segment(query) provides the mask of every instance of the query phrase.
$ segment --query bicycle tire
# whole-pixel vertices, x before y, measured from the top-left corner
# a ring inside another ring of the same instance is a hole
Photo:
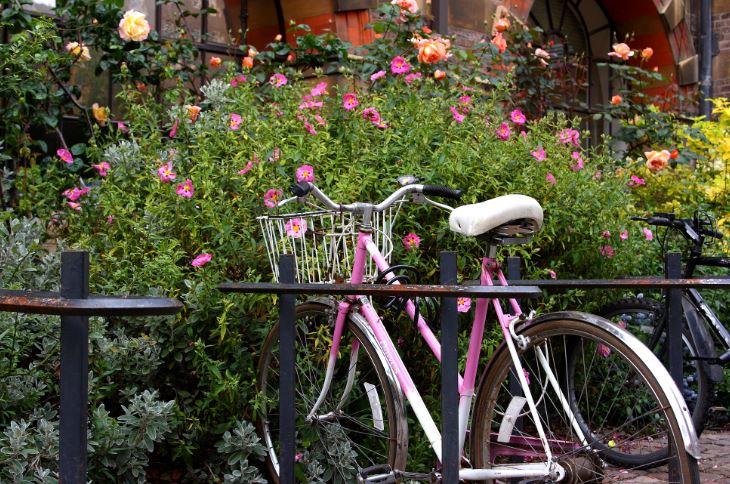
[[[388,368],[384,357],[364,325],[349,319],[341,339],[339,355],[331,388],[317,415],[322,417],[306,423],[305,418],[319,394],[324,377],[336,312],[324,304],[308,302],[296,306],[296,369],[295,373],[296,411],[296,474],[307,481],[345,483],[354,482],[360,469],[373,465],[389,464],[393,469],[404,469],[407,455],[407,426],[404,397],[400,389],[392,385],[392,373]],[[275,323],[264,342],[257,370],[257,379],[261,409],[258,413],[257,427],[266,451],[266,464],[273,482],[279,483],[278,408],[278,364],[279,324]],[[351,340],[359,343],[353,383],[349,395],[340,412],[334,413],[346,387],[352,349]],[[306,366],[307,360],[321,363]],[[383,413],[381,420],[377,415],[378,410]]]
[[[598,482],[629,481],[649,477],[653,478],[652,482],[672,482],[693,483],[700,482],[696,459],[685,450],[680,417],[674,413],[670,397],[646,361],[653,357],[647,350],[637,354],[640,343],[629,335],[616,336],[621,333],[601,318],[583,313],[566,312],[546,315],[517,328],[518,334],[529,338],[526,348],[518,350],[521,362],[553,455],[568,473],[564,482]],[[519,391],[510,390],[509,376],[515,366],[504,341],[492,356],[480,380],[473,415],[470,440],[470,459],[476,468],[515,464],[515,459],[534,459],[543,453],[532,416],[526,407],[519,407]],[[661,466],[650,471],[640,468],[621,468],[609,465],[602,449],[611,447],[630,448],[652,452],[656,446],[673,451],[666,454]],[[583,409],[573,417],[583,419],[592,432],[587,436],[588,445],[582,444],[564,406],[558,403],[558,397],[544,370],[538,363],[538,347],[556,373],[556,380],[565,398],[571,400],[571,409]],[[589,413],[587,406],[598,402],[602,406]],[[577,366],[577,353],[583,356],[583,367]],[[640,408],[633,408],[636,403],[647,402]],[[516,400],[518,404],[516,410],[509,405]],[[522,423],[509,426],[521,418]],[[620,387],[612,387],[617,382],[621,382]]]
[[[689,325],[683,313],[682,345],[684,359],[683,384],[680,390],[689,407],[697,435],[701,434],[705,427],[714,393],[714,382],[711,377],[710,366],[706,361],[691,360],[690,358],[700,356],[699,348],[704,348],[705,354],[715,355],[714,344],[707,333]],[[604,305],[596,313],[616,323],[622,320],[626,328],[647,346],[653,341],[657,342],[651,350],[667,366],[666,344],[664,346],[664,335],[655,335],[657,331],[666,332],[664,304],[649,298],[627,298]]]

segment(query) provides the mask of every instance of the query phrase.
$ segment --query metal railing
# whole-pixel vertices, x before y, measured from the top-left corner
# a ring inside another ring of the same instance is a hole
[[[88,377],[88,325],[90,316],[137,316],[174,315],[182,309],[182,304],[174,299],[162,298],[98,296],[89,294],[89,257],[87,252],[62,252],[61,257],[61,289],[59,293],[0,290],[0,311],[32,314],[61,315],[60,334],[60,358],[59,469],[60,482],[64,484],[85,484],[87,480]]]
[[[667,253],[665,261],[665,278],[598,279],[580,280],[520,280],[520,259],[512,256],[507,259],[507,275],[510,286],[457,286],[456,256],[455,252],[442,252],[440,259],[440,285],[308,284],[295,284],[294,259],[292,255],[282,255],[279,264],[279,283],[226,283],[218,286],[221,291],[230,292],[279,294],[280,354],[280,483],[294,484],[295,444],[295,394],[294,328],[296,294],[388,296],[425,296],[440,297],[441,356],[442,482],[446,484],[457,484],[460,460],[458,437],[457,341],[458,325],[456,297],[507,298],[537,297],[545,290],[578,289],[609,289],[622,288],[638,290],[653,288],[668,290],[666,299],[668,323],[667,347],[669,358],[669,372],[681,389],[682,382],[682,290],[691,287],[711,289],[730,289],[730,278],[681,279],[681,257],[679,253]]]

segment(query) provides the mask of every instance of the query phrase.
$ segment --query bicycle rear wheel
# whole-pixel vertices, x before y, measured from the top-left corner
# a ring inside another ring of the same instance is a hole
[[[312,419],[306,419],[318,398],[323,385],[334,325],[335,313],[329,306],[317,303],[303,303],[296,308],[295,386],[297,475],[309,482],[354,483],[359,469],[375,465],[388,464],[395,469],[404,469],[407,450],[407,428],[403,393],[392,385],[392,376],[379,349],[372,342],[365,329],[348,319],[340,344],[338,357],[329,393]],[[274,482],[279,482],[279,327],[278,322],[271,330],[264,343],[257,371],[261,409],[258,415],[257,426],[266,450],[266,462]]]
[[[714,384],[710,374],[710,365],[705,361],[696,360],[701,355],[697,348],[705,348],[706,354],[715,354],[714,345],[709,335],[702,336],[696,331],[691,331],[685,319],[683,323],[682,340],[683,364],[683,383],[680,390],[689,408],[697,434],[700,435],[704,428],[714,392]],[[666,324],[663,304],[648,298],[628,298],[605,305],[598,310],[597,314],[628,330],[652,350],[663,363],[667,366]]]
[[[697,461],[685,449],[680,417],[675,414],[669,396],[662,385],[673,383],[659,380],[645,359],[653,357],[648,351],[640,357],[633,348],[640,343],[630,336],[624,337],[595,323],[598,317],[570,312],[544,316],[517,330],[530,340],[525,348],[517,350],[552,454],[568,473],[565,482],[593,483],[623,481],[699,483]],[[495,352],[480,382],[472,421],[470,459],[476,467],[506,466],[545,459],[545,453],[532,415],[524,402],[519,385],[510,384],[510,373],[514,374],[514,364],[504,342]],[[615,449],[636,457],[642,465],[649,456],[655,455],[655,468],[649,471],[638,465],[614,465],[607,456]],[[584,435],[585,441],[579,437],[579,429]]]

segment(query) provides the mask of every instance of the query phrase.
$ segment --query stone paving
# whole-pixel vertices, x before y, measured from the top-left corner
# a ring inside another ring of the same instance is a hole
[[[704,431],[700,439],[702,450],[702,458],[699,464],[702,484],[725,484],[730,483],[730,429],[722,430],[708,430]]]

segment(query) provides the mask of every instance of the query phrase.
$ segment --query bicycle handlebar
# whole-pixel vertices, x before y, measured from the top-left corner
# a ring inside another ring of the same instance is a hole
[[[399,188],[390,195],[384,200],[378,204],[366,204],[360,203],[342,204],[338,204],[334,202],[315,185],[310,182],[303,181],[296,184],[292,185],[290,189],[293,195],[299,198],[312,194],[329,209],[339,211],[358,212],[369,206],[376,212],[381,212],[389,207],[398,200],[410,193],[420,193],[426,195],[438,196],[458,200],[462,195],[464,190],[437,185],[410,184]],[[283,200],[276,205],[280,207],[290,200]]]
[[[675,229],[679,231],[687,238],[696,243],[700,242],[701,236],[704,235],[719,239],[723,239],[723,234],[713,229],[708,229],[703,226],[712,225],[708,222],[697,219],[677,219],[673,213],[664,213],[658,212],[649,217],[631,216],[631,220],[641,221],[651,225],[659,226],[663,226]]]

